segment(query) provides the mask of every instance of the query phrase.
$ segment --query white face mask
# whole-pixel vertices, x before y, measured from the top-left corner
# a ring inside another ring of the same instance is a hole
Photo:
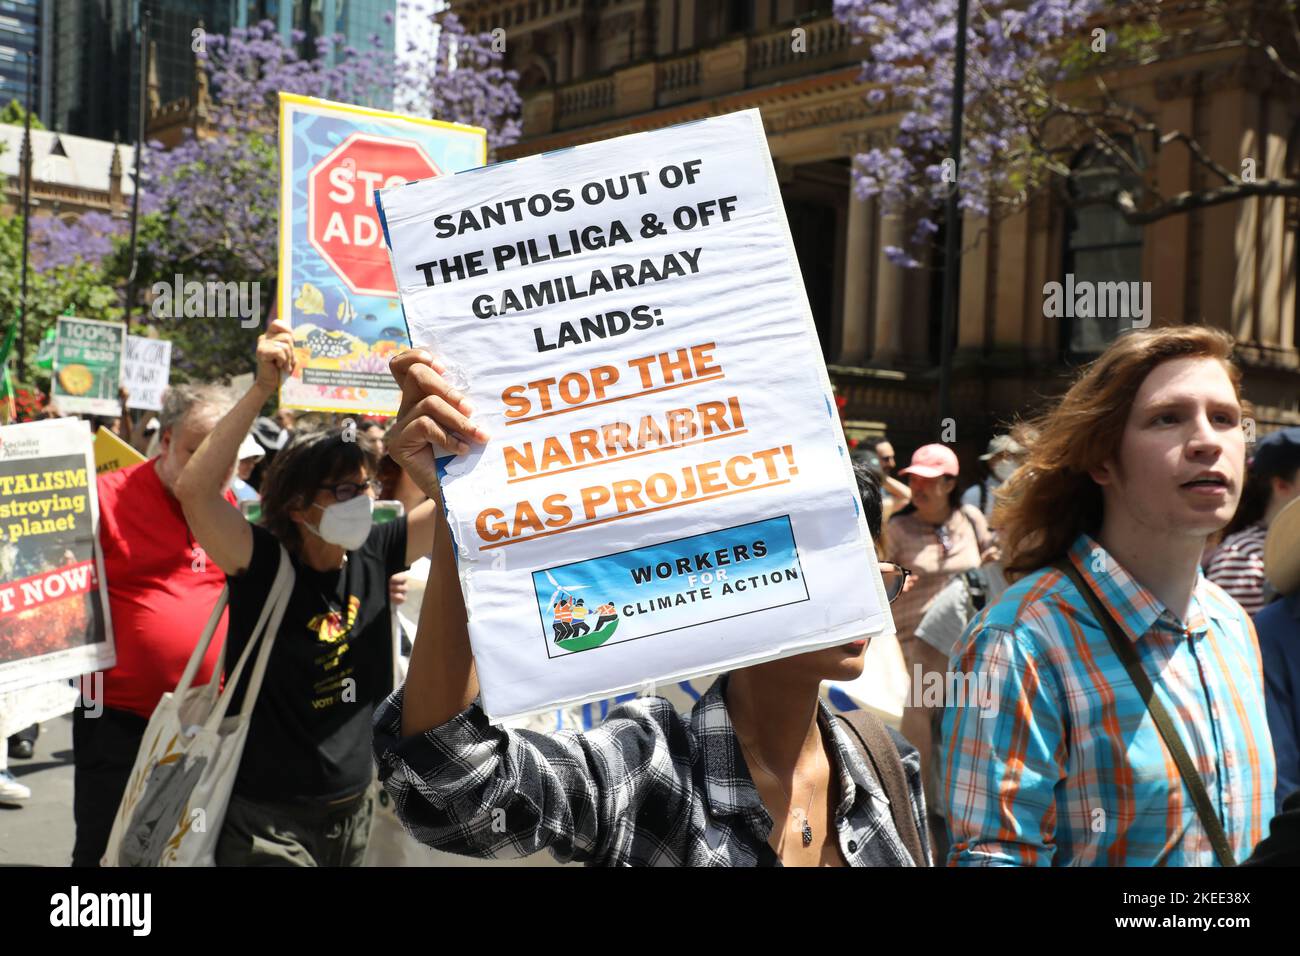
[[[345,502],[337,503],[324,507],[321,521],[318,527],[306,526],[328,543],[340,546],[349,551],[358,549],[365,543],[372,526],[373,499],[367,495],[360,494]]]
[[[1001,482],[1006,481],[1015,471],[1018,467],[1016,463],[1012,461],[1003,460],[993,464],[991,469],[992,473],[997,480]]]

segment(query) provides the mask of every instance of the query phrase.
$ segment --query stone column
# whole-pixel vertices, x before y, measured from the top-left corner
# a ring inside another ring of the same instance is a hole
[[[556,68],[554,82],[558,85],[568,83],[573,76],[572,67],[572,54],[569,29],[561,25],[553,34],[556,46],[555,60]]]
[[[875,243],[876,199],[864,200],[855,198],[851,180],[849,184],[847,238],[845,249],[842,332],[838,362],[845,365],[860,365],[867,359],[870,341],[870,284],[869,280]]]
[[[904,270],[890,261],[884,252],[887,246],[903,247],[905,238],[903,218],[897,215],[880,216],[876,276],[875,305],[874,314],[875,346],[872,356],[872,364],[892,364],[899,358],[901,344],[901,324],[903,320],[904,294]]]
[[[584,78],[586,74],[587,44],[587,25],[585,19],[581,17],[573,23],[572,62],[571,76],[578,79]]]
[[[1260,249],[1256,297],[1256,340],[1263,347],[1273,349],[1282,345],[1282,328],[1294,325],[1294,307],[1289,311],[1284,311],[1287,260],[1282,257],[1286,234],[1286,200],[1281,197],[1264,197],[1259,200],[1259,229],[1257,241]],[[1288,147],[1287,134],[1290,125],[1286,107],[1280,100],[1265,101],[1261,97],[1260,106],[1264,156],[1259,158],[1260,178],[1280,179],[1285,177]]]
[[[681,0],[678,25],[679,33],[677,39],[677,49],[684,51],[690,50],[696,46],[697,24],[698,17],[696,0]]]

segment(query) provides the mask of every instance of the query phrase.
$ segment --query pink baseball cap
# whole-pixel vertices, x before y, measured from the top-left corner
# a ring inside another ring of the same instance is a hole
[[[922,446],[913,453],[909,465],[900,471],[900,475],[913,474],[926,478],[937,478],[944,475],[957,476],[959,472],[959,462],[954,452],[944,444],[933,443]]]

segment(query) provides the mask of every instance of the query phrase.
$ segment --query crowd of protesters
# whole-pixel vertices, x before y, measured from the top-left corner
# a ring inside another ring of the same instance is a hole
[[[244,651],[282,566],[294,577],[217,846],[218,865],[361,865],[380,803],[406,828],[399,839],[462,857],[519,858],[546,851],[558,861],[612,865],[1207,865],[1294,860],[1300,801],[1300,428],[1279,428],[1248,445],[1241,381],[1228,336],[1199,326],[1135,332],[1119,337],[1044,413],[993,436],[972,477],[947,444],[920,444],[901,468],[889,435],[856,449],[854,473],[911,688],[926,674],[979,674],[990,692],[976,701],[907,699],[897,731],[864,711],[836,716],[822,699],[824,682],[854,680],[866,667],[868,639],[722,673],[687,714],[657,696],[619,703],[595,729],[546,733],[491,724],[481,709],[453,545],[442,511],[436,458],[488,440],[429,352],[407,350],[390,367],[403,395],[397,419],[384,424],[263,410],[294,361],[291,331],[275,322],[259,342],[255,380],[242,396],[216,386],[173,386],[159,415],[99,422],[150,455],[146,462],[99,477],[100,535],[118,662],[104,674],[102,710],[74,712],[74,866],[99,864],[150,715],[179,679],[224,589],[230,599],[195,681]],[[28,796],[0,762],[0,801]],[[30,757],[35,728],[9,740],[9,757]],[[399,502],[396,520],[375,522],[374,499]]]

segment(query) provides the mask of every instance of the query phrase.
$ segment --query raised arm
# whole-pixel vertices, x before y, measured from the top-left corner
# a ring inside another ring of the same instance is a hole
[[[633,851],[628,821],[638,819],[640,808],[653,801],[654,859],[682,861],[691,782],[685,730],[670,704],[661,698],[640,699],[615,709],[601,727],[589,733],[540,734],[493,727],[475,700],[479,694],[462,596],[434,458],[468,450],[467,440],[486,441],[488,436],[467,418],[473,408],[442,377],[442,366],[426,353],[414,350],[396,358],[390,367],[402,391],[401,409],[386,442],[393,457],[436,506],[431,567],[406,682],[375,714],[375,749],[380,777],[394,801],[398,815],[421,842],[457,853],[483,857],[513,857],[548,849],[560,860],[625,862]]]
[[[117,436],[130,444],[134,432],[131,412],[128,407],[129,391],[125,386],[119,386],[118,394],[120,403],[119,423],[116,432]]]
[[[291,371],[293,366],[292,333],[288,326],[276,320],[259,340],[257,352],[257,374],[251,388],[216,425],[187,463],[176,483],[175,492],[182,505],[189,528],[206,554],[229,576],[245,570],[252,558],[253,542],[252,531],[239,509],[225,499],[224,486],[235,465],[239,447],[266,401],[279,385],[281,373]]]
[[[896,499],[899,503],[900,508],[911,501],[911,491],[909,486],[891,476],[886,475],[884,479],[883,484],[886,491]]]
[[[435,465],[436,456],[468,451],[467,436],[485,442],[488,435],[468,420],[472,408],[466,399],[442,378],[443,366],[422,350],[412,350],[395,357],[390,368],[403,394],[398,416],[386,440],[391,455],[431,501],[414,509],[408,524],[408,558],[431,553],[431,565],[407,677],[402,716],[402,736],[409,737],[442,725],[466,709],[479,693],[469,642],[466,615]]]
[[[417,505],[408,513],[407,527],[406,562],[408,566],[420,558],[430,556],[436,535],[438,524],[442,521],[441,514],[435,501],[431,499]]]
[[[122,386],[119,391],[119,396],[121,400],[121,427],[119,431],[120,436],[138,452],[145,453],[149,443],[149,438],[145,433],[147,421],[151,418],[153,413],[148,410],[144,410],[138,415],[133,415],[128,406],[130,395],[129,390]]]

